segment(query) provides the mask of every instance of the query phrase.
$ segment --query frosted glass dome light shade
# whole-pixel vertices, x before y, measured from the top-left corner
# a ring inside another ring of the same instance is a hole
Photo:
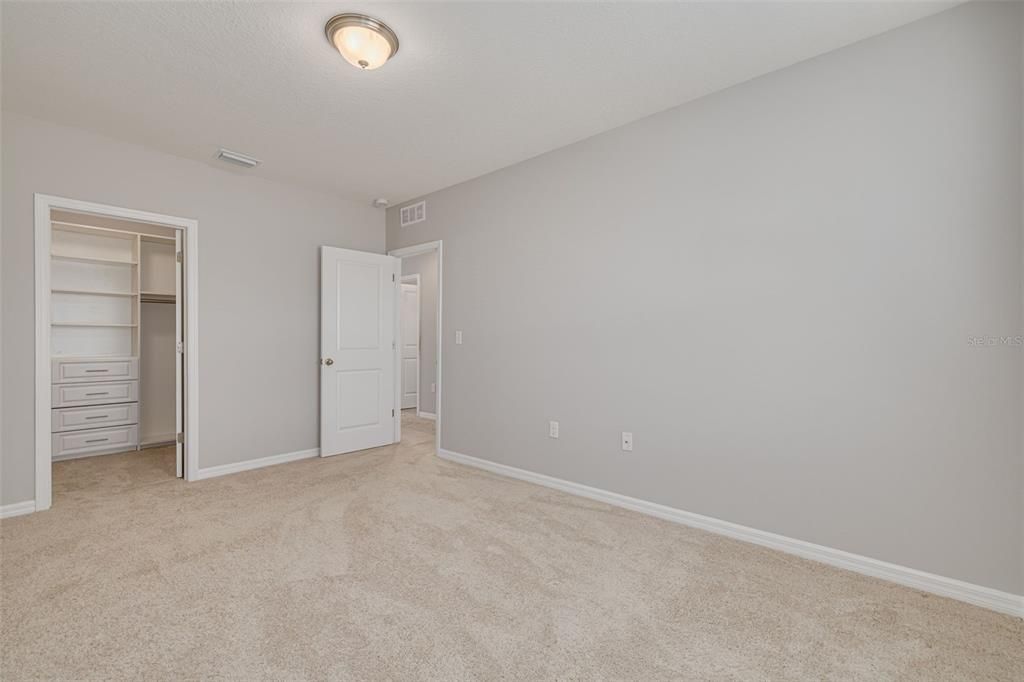
[[[347,13],[335,16],[327,24],[325,30],[328,39],[346,61],[361,70],[372,70],[380,67],[397,53],[399,45],[397,36],[385,23],[366,15]]]

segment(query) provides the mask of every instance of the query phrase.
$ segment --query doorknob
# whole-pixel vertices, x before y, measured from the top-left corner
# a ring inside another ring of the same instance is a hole
[[[330,366],[334,364],[334,363],[333,359],[329,358],[327,358],[324,364],[328,366]]]

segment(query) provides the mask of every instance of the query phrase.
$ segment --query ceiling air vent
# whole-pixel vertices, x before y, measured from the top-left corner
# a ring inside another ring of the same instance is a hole
[[[247,168],[253,168],[259,165],[261,161],[243,154],[222,148],[217,152],[217,158],[226,162]]]
[[[426,218],[426,204],[424,200],[415,204],[401,208],[400,211],[401,226],[403,227],[424,221]]]

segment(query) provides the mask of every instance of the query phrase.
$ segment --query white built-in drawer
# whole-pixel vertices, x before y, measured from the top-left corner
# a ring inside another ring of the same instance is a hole
[[[138,424],[138,402],[98,406],[69,408],[52,410],[52,433],[102,427],[134,424]]]
[[[138,398],[138,381],[127,381],[87,384],[52,385],[51,406],[55,408],[105,404],[110,403],[137,402]]]
[[[138,425],[121,426],[63,433],[56,433],[52,435],[52,459],[58,459],[107,452],[117,452],[135,449],[138,442]]]
[[[72,359],[52,358],[52,383],[74,383],[116,380],[138,379],[138,358],[99,359],[78,358]]]

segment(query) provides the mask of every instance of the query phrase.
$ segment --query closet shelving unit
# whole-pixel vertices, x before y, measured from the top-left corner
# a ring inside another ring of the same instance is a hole
[[[51,354],[56,358],[104,356],[119,357],[134,357],[138,355],[139,236],[106,229],[54,221],[52,225],[51,268]]]
[[[142,271],[143,256],[150,244],[170,245],[172,258],[170,283],[174,283],[173,256],[175,239],[55,220],[51,224],[51,277],[52,451],[53,459],[65,459],[139,449],[139,372],[141,304],[144,296],[142,281],[153,279]]]

